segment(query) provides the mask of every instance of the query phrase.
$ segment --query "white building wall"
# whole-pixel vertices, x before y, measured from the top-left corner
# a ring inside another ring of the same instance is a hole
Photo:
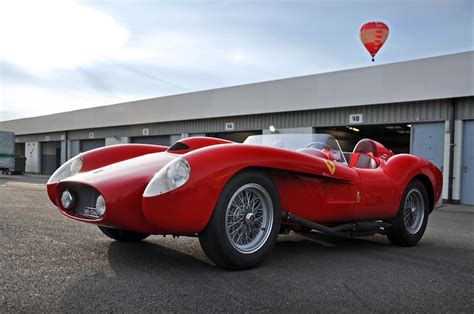
[[[41,157],[40,142],[26,142],[25,145],[25,149],[26,161],[25,170],[26,172],[35,173],[40,173],[41,169]]]
[[[125,144],[130,143],[130,138],[128,137],[113,137],[109,138],[106,138],[105,141],[105,146],[115,145],[120,144]]]
[[[295,134],[304,134],[313,133],[314,129],[313,127],[309,127],[289,128],[279,128],[276,126],[274,126],[276,131],[275,133],[288,134],[294,133]],[[261,130],[263,134],[270,134],[272,133],[268,127],[268,129]]]

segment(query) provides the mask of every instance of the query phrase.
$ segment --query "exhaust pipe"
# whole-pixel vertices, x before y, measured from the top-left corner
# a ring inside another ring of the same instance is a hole
[[[281,216],[285,219],[289,221],[308,228],[314,230],[327,234],[338,237],[342,237],[349,238],[360,236],[368,236],[373,235],[378,233],[385,234],[386,230],[392,225],[379,221],[368,221],[347,223],[330,227],[317,223],[308,220],[288,212],[283,211]]]

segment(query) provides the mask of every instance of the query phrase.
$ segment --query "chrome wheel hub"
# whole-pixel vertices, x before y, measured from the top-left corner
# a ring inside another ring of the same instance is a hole
[[[238,251],[244,254],[250,254],[255,252],[265,244],[270,234],[273,221],[273,206],[271,198],[267,191],[261,185],[253,183],[249,183],[239,188],[232,196],[228,204],[225,216],[225,226],[227,238],[232,246]]]
[[[254,224],[255,222],[255,215],[252,213],[247,213],[245,220],[246,224],[250,226]]]

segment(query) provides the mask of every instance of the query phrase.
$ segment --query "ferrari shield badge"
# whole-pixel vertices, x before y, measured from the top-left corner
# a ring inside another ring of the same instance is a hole
[[[332,161],[328,160],[324,160],[325,163],[328,169],[331,174],[332,175],[333,175],[336,169],[334,163]]]

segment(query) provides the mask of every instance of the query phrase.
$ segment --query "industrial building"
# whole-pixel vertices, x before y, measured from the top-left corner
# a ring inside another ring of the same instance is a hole
[[[344,150],[351,150],[356,142],[362,138],[369,137],[379,141],[397,153],[411,153],[425,157],[437,165],[444,173],[443,199],[455,203],[474,204],[474,51],[416,60],[264,82],[155,98],[43,116],[0,122],[0,130],[13,131],[16,135],[16,155],[26,155],[26,172],[49,174],[68,158],[93,148],[121,143],[147,143],[169,145],[181,137],[201,135],[219,137],[241,142],[249,135],[270,132],[324,132],[333,134],[339,139]]]

